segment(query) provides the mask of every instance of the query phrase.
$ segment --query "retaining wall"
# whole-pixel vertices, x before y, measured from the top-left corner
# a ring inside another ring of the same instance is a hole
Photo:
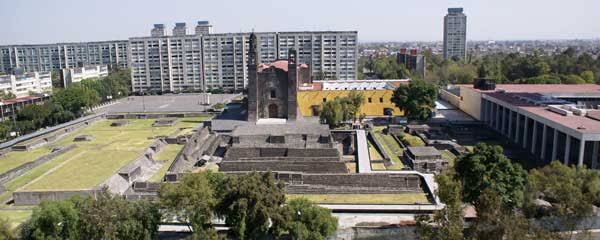
[[[38,166],[54,158],[75,148],[76,148],[76,145],[72,144],[63,148],[40,157],[33,161],[21,165],[0,175],[0,184],[4,184],[32,169],[33,168]]]
[[[13,193],[14,204],[18,206],[31,205],[37,205],[46,200],[53,201],[64,200],[76,195],[83,197],[91,196],[95,196],[100,192],[97,190],[77,190],[73,191],[19,191]]]
[[[376,139],[371,131],[368,131],[367,138],[371,140],[375,145],[375,147],[380,154],[381,154],[384,159],[384,164],[385,166],[389,166],[393,165],[393,164],[389,155],[385,152],[383,147],[381,143]]]
[[[199,113],[189,112],[186,112],[182,113],[112,113],[107,116],[107,119],[152,119],[163,118],[174,117],[178,118],[189,117],[210,116],[213,114],[207,113]]]

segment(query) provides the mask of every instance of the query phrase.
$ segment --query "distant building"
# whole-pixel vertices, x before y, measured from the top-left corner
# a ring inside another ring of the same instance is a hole
[[[166,32],[166,30],[164,24],[154,24],[154,28],[151,31],[151,36],[154,37],[161,37],[167,35]]]
[[[408,53],[406,48],[401,48],[399,53],[397,55],[397,63],[400,65],[404,65],[407,69],[416,73],[422,78],[426,77],[425,76],[426,68],[426,60],[425,56],[418,54],[417,49],[412,49]]]
[[[363,114],[370,117],[379,116],[404,116],[403,112],[391,101],[394,89],[403,84],[407,84],[411,81],[408,79],[401,79],[397,80],[335,80],[317,81],[307,84],[301,84],[298,93],[298,105],[302,115],[306,117],[319,115],[319,109],[323,102],[334,100],[335,98],[347,96],[353,91],[357,91],[363,95],[364,101],[362,106],[358,114]]]
[[[449,59],[453,57],[457,57],[460,59],[466,59],[467,42],[466,38],[467,20],[467,16],[463,12],[463,8],[448,8],[448,14],[444,18],[444,28],[443,49],[443,53],[444,59]]]
[[[197,25],[195,28],[195,34],[198,35],[205,35],[212,34],[213,32],[213,27],[214,26],[210,25],[209,21],[199,21],[198,20]]]
[[[232,92],[240,92],[248,86],[248,71],[247,67],[250,33],[218,33],[220,34],[180,35],[153,37],[140,37],[130,38],[132,86],[134,92],[177,92],[191,90],[199,90],[222,89]],[[257,40],[257,51],[258,63],[269,64],[281,59],[288,59],[288,53],[291,48],[297,53],[298,63],[309,65],[310,75],[320,79],[339,79],[343,80],[356,79],[357,53],[357,31],[346,31],[334,32],[326,31],[324,32],[267,32],[255,33]],[[202,22],[201,27],[206,27]]]
[[[441,97],[463,111],[522,147],[536,157],[535,165],[545,165],[557,159],[564,164],[582,166],[595,169],[600,168],[600,96],[600,84],[575,84],[571,85],[559,84],[481,84],[483,80],[479,80],[473,85],[457,85],[455,90],[442,90]]]
[[[187,31],[186,23],[176,23],[174,28],[173,29],[173,36],[186,36],[188,34]]]
[[[98,66],[92,66],[72,68],[66,68],[61,70],[61,79],[63,83],[63,87],[67,87],[73,83],[79,82],[86,79],[97,79],[108,76],[108,67],[105,65],[100,65]]]
[[[39,105],[43,104],[51,98],[51,96],[46,94],[47,95],[18,97],[13,99],[3,100],[0,101],[0,121],[10,120],[11,119],[15,119],[19,111],[28,105],[35,104]]]
[[[92,65],[107,65],[113,68],[119,67],[123,69],[129,67],[129,48],[128,41],[113,41],[91,42],[29,45],[14,45],[0,46],[0,72],[7,73],[11,73],[16,69],[22,69],[26,72],[45,72],[54,70],[58,71],[64,68],[70,68],[87,66]]]
[[[30,72],[22,74],[14,75],[0,75],[0,91],[9,92],[13,93],[17,98],[29,96],[33,93],[41,94],[46,93],[52,93],[52,85],[51,72]]]

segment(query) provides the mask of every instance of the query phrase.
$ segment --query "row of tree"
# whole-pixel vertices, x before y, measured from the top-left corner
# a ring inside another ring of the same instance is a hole
[[[512,162],[502,154],[501,146],[489,146],[481,144],[475,147],[474,151],[459,158],[454,168],[436,177],[438,185],[438,197],[447,205],[444,209],[435,213],[433,217],[419,216],[418,231],[422,239],[454,240],[468,239],[572,239],[573,230],[586,230],[587,219],[594,215],[593,208],[600,202],[600,171],[566,166],[556,161],[540,169],[531,170],[529,174],[518,164]],[[466,229],[463,217],[464,204],[469,204],[475,207],[477,219]]]
[[[432,83],[445,84],[471,84],[474,78],[479,77],[495,79],[499,83],[554,84],[558,83],[569,84],[600,83],[600,57],[592,55],[586,52],[580,54],[573,48],[569,48],[558,54],[552,55],[509,53],[496,53],[475,57],[470,57],[466,60],[451,59],[445,60],[439,55],[434,54],[429,50],[423,51],[427,61],[427,69],[425,80]],[[406,78],[419,79],[418,75],[412,73],[403,66],[396,63],[395,55],[389,56],[379,56],[375,58],[361,57],[358,62],[358,78],[363,79],[367,78],[388,79]]]
[[[130,91],[130,77],[129,70],[117,70],[100,79],[88,79],[71,85],[64,89],[56,88],[50,100],[42,105],[28,105],[21,109],[17,115],[15,121],[5,121],[0,124],[0,139],[4,139],[9,138],[9,132],[16,132],[22,135],[39,129],[47,126],[51,126],[69,121],[84,115],[86,111],[102,102],[123,97],[128,95]]]
[[[558,54],[553,55],[506,53],[496,53],[474,58],[470,58],[465,61],[443,60],[440,56],[431,54],[430,50],[425,52],[428,60],[428,66],[426,80],[430,82],[436,82],[441,84],[445,84],[449,83],[458,84],[472,83],[473,78],[480,77],[495,79],[498,83],[553,84],[559,83],[568,84],[572,84],[595,83],[600,82],[600,57],[595,57],[586,52],[580,54],[573,48],[569,48]]]
[[[230,227],[230,235],[238,239],[260,239],[266,237],[278,238],[289,235],[295,239],[324,239],[335,231],[337,226],[337,219],[331,215],[331,211],[320,207],[304,199],[296,199],[286,202],[283,184],[274,180],[271,173],[252,173],[245,175],[227,175],[208,171],[196,174],[188,174],[179,182],[174,184],[164,183],[159,190],[159,200],[152,202],[145,200],[131,202],[110,194],[104,191],[94,198],[74,198],[64,201],[43,202],[34,211],[30,220],[21,226],[20,235],[22,239],[155,239],[160,222],[173,222],[187,225],[192,234],[189,239],[219,239],[223,237],[218,235],[213,223],[219,219],[225,219],[226,225]]]

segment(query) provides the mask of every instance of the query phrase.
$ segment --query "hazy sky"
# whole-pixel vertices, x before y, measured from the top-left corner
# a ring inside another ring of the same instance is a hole
[[[0,0],[0,44],[24,44],[123,39],[131,37],[148,35],[153,23],[165,23],[168,29],[172,28],[175,22],[187,22],[189,28],[194,26],[197,20],[208,20],[213,24],[215,32],[264,31],[343,30],[358,30],[360,42],[375,41],[410,41],[414,40],[431,41],[442,39],[442,21],[448,7],[464,7],[468,20],[467,36],[469,40],[550,39],[600,38],[600,0],[456,0],[452,1],[434,0],[217,0],[103,0],[99,1],[85,0]]]

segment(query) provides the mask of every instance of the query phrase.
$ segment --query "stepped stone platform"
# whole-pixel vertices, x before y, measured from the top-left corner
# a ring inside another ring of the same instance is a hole
[[[298,121],[281,124],[250,124],[238,126],[231,132],[230,145],[219,167],[220,171],[226,172],[251,171],[288,171],[312,173],[347,173],[347,169],[341,155],[339,143],[335,142],[327,126],[313,122]]]

